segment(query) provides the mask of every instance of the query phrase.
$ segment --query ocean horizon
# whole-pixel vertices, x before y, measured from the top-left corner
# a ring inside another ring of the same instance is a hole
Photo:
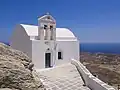
[[[109,53],[116,54],[120,54],[120,43],[81,43],[80,46],[80,51],[83,52],[88,52],[95,53],[99,52],[102,53]]]
[[[99,52],[100,53],[107,53],[116,54],[120,54],[120,43],[81,43],[80,46],[80,51],[83,52],[97,53]],[[7,42],[2,42],[4,43],[8,45],[10,44]]]

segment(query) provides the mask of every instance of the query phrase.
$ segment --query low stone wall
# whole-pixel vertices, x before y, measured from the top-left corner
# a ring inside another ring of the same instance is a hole
[[[86,86],[88,86],[90,89],[95,90],[116,90],[111,86],[110,86],[97,78],[98,77],[93,76],[89,71],[83,64],[76,60],[72,59],[71,62],[71,64],[75,65],[79,72]]]

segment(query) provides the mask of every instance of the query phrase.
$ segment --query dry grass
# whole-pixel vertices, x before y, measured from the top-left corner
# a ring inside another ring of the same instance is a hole
[[[107,83],[110,85],[111,85],[115,86],[120,84],[120,55],[110,54],[99,54],[85,53],[81,53],[81,60],[80,60],[90,71],[93,75],[97,75],[98,77],[98,78]]]

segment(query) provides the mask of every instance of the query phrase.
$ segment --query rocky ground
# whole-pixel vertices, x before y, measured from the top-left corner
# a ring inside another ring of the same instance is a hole
[[[94,53],[82,52],[81,55],[80,59],[81,58],[80,62],[81,61],[90,71],[90,72],[96,76],[103,81],[109,84],[110,85],[112,85],[116,87],[119,85],[120,85],[120,55],[118,54],[112,54],[98,53]]]
[[[34,69],[33,71],[33,68],[34,64],[32,64],[32,60],[26,55],[22,52],[17,50],[12,49],[11,47],[6,45],[2,43],[0,43],[0,90],[45,90],[44,86],[39,79],[38,75],[36,73]]]

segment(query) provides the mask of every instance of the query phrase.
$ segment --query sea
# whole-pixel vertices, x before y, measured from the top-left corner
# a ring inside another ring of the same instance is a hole
[[[116,54],[120,54],[120,43],[81,43],[80,46],[80,50],[81,52],[85,52],[98,53],[98,52],[101,53],[107,53]],[[6,42],[2,42],[4,43],[8,45],[10,44]]]
[[[80,46],[80,50],[81,52],[85,52],[98,53],[96,52],[103,53],[107,53],[116,54],[120,54],[120,43],[81,43]]]

